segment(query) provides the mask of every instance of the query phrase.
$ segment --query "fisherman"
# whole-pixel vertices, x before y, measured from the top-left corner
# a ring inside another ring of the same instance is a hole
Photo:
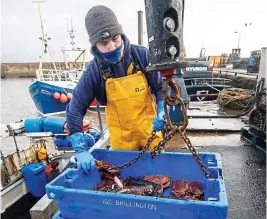
[[[162,78],[159,72],[148,73],[144,70],[149,64],[149,51],[144,47],[130,44],[129,40],[123,31],[113,11],[105,6],[99,5],[90,9],[85,18],[85,26],[89,36],[89,40],[91,44],[91,52],[94,58],[87,66],[86,70],[82,75],[74,90],[72,99],[66,110],[68,128],[72,145],[76,153],[77,165],[79,170],[83,170],[86,174],[94,164],[94,158],[88,151],[85,141],[82,125],[83,118],[95,97],[101,105],[106,105],[106,119],[110,138],[111,148],[115,150],[141,150],[148,140],[151,135],[153,129],[156,133],[148,150],[152,150],[162,139],[161,131],[164,126],[163,118],[165,117],[162,91]],[[157,107],[150,93],[150,89],[155,96]]]
[[[51,169],[47,174],[47,181],[48,183],[52,181],[54,179],[59,175],[60,175],[59,164],[58,160],[52,160],[50,164],[51,168]]]
[[[253,66],[255,62],[255,59],[251,56],[253,55],[251,55],[247,62],[247,73],[251,73],[253,69]]]

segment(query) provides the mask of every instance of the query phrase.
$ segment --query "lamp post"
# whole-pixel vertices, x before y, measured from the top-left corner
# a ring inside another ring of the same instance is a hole
[[[239,50],[240,41],[241,33],[236,31],[233,33],[238,33],[239,35],[238,44],[238,48]]]
[[[250,40],[249,42],[251,42],[248,44],[250,55],[253,49],[253,40],[252,39],[254,38],[255,40],[255,37],[252,31],[250,30],[249,30],[251,27],[252,29],[252,23],[245,23],[245,25],[244,25],[246,29],[248,28],[249,32],[246,31],[246,34],[249,36]],[[252,45],[251,43],[252,42]]]

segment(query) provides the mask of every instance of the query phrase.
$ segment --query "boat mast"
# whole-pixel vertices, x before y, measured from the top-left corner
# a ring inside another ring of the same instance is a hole
[[[43,72],[42,71],[42,68],[44,53],[47,53],[47,49],[48,51],[53,64],[54,69],[58,74],[58,69],[54,60],[54,58],[51,52],[51,49],[49,43],[48,45],[48,40],[51,40],[51,38],[46,35],[48,34],[45,34],[44,29],[43,21],[41,11],[40,3],[44,3],[46,1],[33,1],[33,3],[38,3],[38,10],[40,19],[41,31],[41,37],[39,38],[42,42],[42,47],[44,46],[45,49],[43,50],[42,48],[41,53],[39,67],[39,71]]]
[[[67,32],[69,33],[71,40],[70,45],[71,43],[72,48],[71,51],[76,51],[74,45],[75,45],[74,38],[75,38],[74,33],[75,32],[73,28],[72,19],[71,17],[70,25],[71,25],[70,29],[69,30],[68,19],[67,20]],[[65,64],[66,68],[70,70],[71,68],[72,70],[73,66],[71,66],[71,62],[68,62],[66,56],[67,56],[66,51],[67,53],[67,49],[64,49],[62,46],[62,50]]]
[[[71,20],[71,27],[69,31],[69,28],[67,31],[69,32],[71,40],[70,44],[72,45],[72,50],[75,50],[74,45],[75,45],[74,38],[74,33],[72,21],[72,17]],[[68,26],[66,27],[68,28]]]
[[[67,21],[67,32],[69,33],[71,40],[72,41],[70,43],[72,47],[69,51],[69,49],[64,49],[62,48],[63,55],[64,57],[65,65],[67,69],[72,69],[74,68],[79,69],[78,63],[77,62],[80,58],[82,55],[82,69],[85,70],[85,49],[82,50],[81,48],[75,48],[75,44],[74,37],[75,39],[74,32],[75,32],[73,26],[72,19],[71,17],[70,23],[70,27],[69,29],[68,20]],[[66,56],[67,56],[66,52],[80,52],[80,53],[76,58],[74,61],[67,61]]]

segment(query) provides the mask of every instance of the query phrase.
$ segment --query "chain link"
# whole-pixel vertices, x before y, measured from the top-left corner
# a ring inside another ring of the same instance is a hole
[[[165,123],[163,131],[162,130],[163,139],[164,140],[160,141],[158,145],[154,147],[154,151],[152,152],[151,153],[152,159],[153,159],[161,153],[165,148],[165,144],[173,137],[175,133],[175,129],[172,129],[172,130],[168,132],[168,126],[166,122],[166,118],[164,118],[164,123]]]
[[[156,133],[156,132],[157,131],[153,130],[150,137],[149,137],[147,142],[145,146],[143,147],[141,151],[135,158],[128,162],[122,165],[112,166],[103,166],[100,168],[104,169],[109,170],[115,169],[120,170],[126,168],[130,166],[139,160],[147,150],[152,142],[154,137]]]
[[[188,148],[194,157],[196,161],[199,165],[201,169],[205,174],[206,177],[209,178],[211,177],[211,174],[207,171],[206,167],[203,163],[200,157],[196,151],[190,140],[187,135],[185,130],[183,130],[179,128],[179,129],[181,136],[186,144]]]
[[[146,144],[142,149],[140,153],[139,152],[138,156],[133,159],[132,160],[128,162],[123,165],[120,165],[116,167],[119,169],[121,169],[126,168],[130,166],[136,162],[136,161],[140,159],[147,150],[152,142],[154,137],[156,133],[156,132],[157,131],[153,130],[150,137],[149,138]]]

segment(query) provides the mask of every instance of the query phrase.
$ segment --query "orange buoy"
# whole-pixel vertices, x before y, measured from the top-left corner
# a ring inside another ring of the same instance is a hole
[[[83,122],[83,127],[87,127],[90,126],[91,123],[90,120],[88,120],[84,119]]]
[[[67,97],[69,100],[72,99],[72,93],[67,93]]]
[[[53,98],[57,100],[60,99],[60,93],[56,92],[53,94]]]
[[[83,130],[86,131],[90,128],[91,122],[88,120],[83,120]]]
[[[65,103],[68,102],[68,99],[66,95],[62,93],[59,100],[60,100],[61,103]]]

